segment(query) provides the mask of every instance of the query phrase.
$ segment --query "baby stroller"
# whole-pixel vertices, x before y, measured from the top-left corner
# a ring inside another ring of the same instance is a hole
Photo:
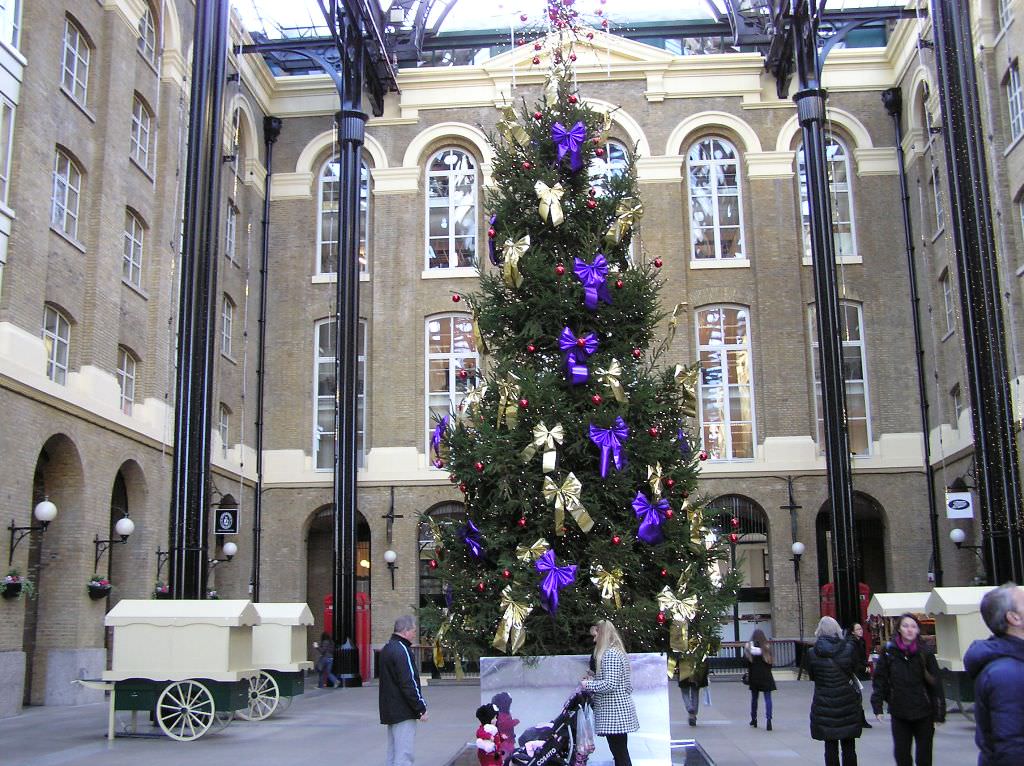
[[[550,723],[527,729],[519,738],[519,747],[514,750],[506,763],[507,766],[573,766],[578,762],[585,763],[585,758],[593,749],[593,743],[577,743],[577,729],[578,719],[584,709],[590,707],[589,696],[582,692],[576,692],[568,700],[557,717]],[[577,761],[577,754],[584,760]]]

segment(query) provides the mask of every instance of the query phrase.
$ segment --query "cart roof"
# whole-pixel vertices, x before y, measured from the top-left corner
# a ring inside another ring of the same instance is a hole
[[[877,593],[873,595],[868,607],[868,616],[895,617],[908,612],[915,613],[925,612],[929,592],[897,592],[895,593]]]
[[[933,589],[926,606],[927,611],[932,614],[966,614],[980,611],[980,602],[982,598],[994,586],[974,586],[972,587],[945,587]]]
[[[260,624],[290,625],[297,626],[314,624],[314,617],[307,604],[302,602],[297,603],[285,602],[263,602],[253,604],[260,617]]]
[[[260,615],[249,600],[132,600],[126,599],[120,601],[105,617],[105,626],[121,626],[139,624],[178,626],[197,624],[208,624],[228,627],[260,624]]]

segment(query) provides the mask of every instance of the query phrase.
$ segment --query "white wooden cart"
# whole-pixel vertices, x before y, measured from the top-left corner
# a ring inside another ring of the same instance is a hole
[[[992,586],[975,587],[945,587],[933,589],[926,604],[926,611],[934,616],[936,635],[936,657],[940,670],[945,696],[956,703],[957,710],[969,718],[973,718],[972,711],[966,704],[974,701],[973,681],[966,672],[963,662],[964,653],[974,640],[982,640],[991,635],[980,614],[980,601]]]
[[[254,606],[259,615],[259,624],[252,627],[252,662],[259,670],[259,675],[249,681],[247,708],[236,712],[236,717],[252,721],[263,720],[287,709],[294,697],[304,692],[304,675],[314,664],[306,659],[307,627],[315,622],[312,613],[306,603],[255,603]]]

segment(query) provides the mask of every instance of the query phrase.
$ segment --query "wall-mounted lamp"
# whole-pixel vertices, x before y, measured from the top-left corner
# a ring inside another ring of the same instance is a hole
[[[798,624],[801,652],[803,651],[804,631],[804,613],[801,572],[800,565],[802,557],[806,550],[805,544],[799,541],[794,541],[791,546],[792,558],[797,595],[798,619]]]
[[[980,550],[982,546],[978,545],[965,544],[966,534],[961,528],[955,528],[950,531],[949,536],[950,540],[955,544],[958,549]]]
[[[804,555],[806,548],[805,544],[799,541],[797,541],[792,544],[791,549],[795,562],[799,563],[800,558]]]
[[[58,512],[56,506],[44,496],[44,500],[38,503],[33,510],[34,517],[41,524],[22,527],[16,526],[13,518],[8,528],[10,532],[9,565],[13,563],[13,555],[16,547],[24,537],[33,531],[45,532],[50,522],[56,518]]]
[[[123,544],[127,542],[128,538],[135,530],[135,525],[126,512],[123,517],[117,521],[114,528],[114,533],[119,537],[103,540],[101,540],[97,534],[94,539],[95,552],[94,563],[94,571],[98,571],[99,562],[103,554],[114,544],[119,543]]]
[[[222,563],[230,562],[237,553],[238,551],[238,546],[233,542],[227,542],[221,547],[225,558],[213,558],[208,561],[210,569],[211,569]]]
[[[391,575],[391,586],[393,590],[395,587],[395,570],[398,568],[396,562],[398,557],[396,551],[389,549],[384,552],[383,556]]]

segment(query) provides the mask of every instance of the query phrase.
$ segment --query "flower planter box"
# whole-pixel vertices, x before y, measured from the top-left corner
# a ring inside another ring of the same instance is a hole
[[[91,599],[98,600],[106,598],[112,589],[111,586],[94,585],[90,584],[88,587],[88,593]]]
[[[5,599],[13,599],[18,597],[21,593],[23,585],[21,582],[2,583],[2,590],[0,593]]]

